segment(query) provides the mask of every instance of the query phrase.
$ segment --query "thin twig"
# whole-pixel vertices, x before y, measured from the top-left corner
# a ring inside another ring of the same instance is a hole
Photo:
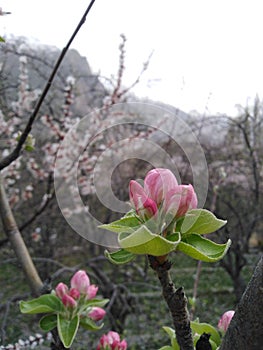
[[[32,126],[35,121],[41,106],[51,86],[55,76],[71,44],[81,27],[86,21],[86,17],[91,9],[93,4],[94,4],[95,0],[91,0],[89,5],[72,35],[67,44],[63,49],[53,69],[44,89],[36,105],[32,114],[29,119],[27,124],[14,150],[7,156],[0,161],[0,170],[6,167],[19,157],[22,150],[24,144],[30,132],[31,132]]]

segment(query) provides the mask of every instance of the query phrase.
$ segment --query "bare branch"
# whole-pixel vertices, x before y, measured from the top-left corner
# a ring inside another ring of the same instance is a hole
[[[96,0],[91,0],[89,5],[72,35],[67,44],[63,49],[53,69],[44,89],[36,105],[32,114],[29,119],[27,124],[14,150],[10,154],[0,161],[0,170],[6,167],[19,157],[20,154],[28,136],[37,117],[38,113],[51,86],[55,76],[71,44],[81,27],[86,21],[86,17],[95,1]]]

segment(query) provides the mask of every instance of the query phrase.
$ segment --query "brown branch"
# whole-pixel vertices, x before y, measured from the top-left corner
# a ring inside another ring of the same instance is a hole
[[[33,124],[35,121],[41,106],[50,88],[56,74],[71,44],[81,27],[85,22],[87,16],[95,1],[96,0],[91,0],[89,5],[72,35],[67,44],[63,49],[52,71],[50,76],[40,97],[36,105],[32,114],[29,119],[27,124],[15,148],[7,157],[3,158],[0,162],[0,170],[6,167],[19,157],[20,154],[28,136],[31,131]]]
[[[162,263],[159,262],[157,257],[151,256],[149,254],[148,258],[151,267],[157,274],[162,287],[163,296],[167,304],[171,314],[176,334],[176,338],[181,350],[194,350],[193,340],[192,335],[190,324],[190,319],[187,307],[187,300],[184,291],[183,287],[176,289],[171,279],[169,271],[171,264],[167,259]]]
[[[3,183],[3,180],[0,173],[0,214],[2,221],[4,230],[14,250],[19,262],[21,265],[25,275],[28,283],[34,295],[39,295],[41,289],[43,285],[41,280],[35,267],[24,241],[18,228],[7,198]]]

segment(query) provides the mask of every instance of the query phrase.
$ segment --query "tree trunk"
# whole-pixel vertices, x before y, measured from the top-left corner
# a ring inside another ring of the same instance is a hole
[[[238,349],[239,350],[257,350],[262,349],[263,339],[263,324],[262,320],[263,310],[263,255],[257,265],[253,275],[237,307],[233,318],[223,339],[220,350]]]

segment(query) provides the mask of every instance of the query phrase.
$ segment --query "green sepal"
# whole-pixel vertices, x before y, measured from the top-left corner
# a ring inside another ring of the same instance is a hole
[[[120,249],[120,250],[113,252],[109,252],[107,249],[104,253],[105,257],[112,263],[119,265],[121,264],[125,264],[129,262],[135,258],[135,255],[123,249]]]
[[[99,325],[97,325],[94,321],[87,317],[83,318],[80,318],[80,326],[81,326],[85,329],[92,331],[96,331],[101,329],[104,325],[103,323]]]
[[[216,346],[219,346],[221,342],[221,339],[219,334],[217,330],[211,325],[207,323],[201,323],[193,321],[191,323],[191,328],[193,331],[193,333],[197,333],[199,336],[203,334],[204,333],[209,333],[211,336],[209,340],[210,341],[214,343],[215,343]]]
[[[182,238],[181,242],[178,244],[177,249],[187,255],[197,260],[201,260],[207,262],[215,262],[223,258],[230,246],[232,240],[228,240],[226,244],[218,244],[201,236],[198,234],[190,234]]]
[[[40,327],[43,331],[48,332],[55,328],[57,325],[57,314],[49,314],[42,317],[39,322]]]
[[[227,222],[226,220],[222,220],[217,218],[213,213],[205,209],[193,209],[188,211],[186,215],[178,222],[176,229],[179,229],[182,235],[186,235],[190,233],[205,234],[211,233],[216,231],[226,224]]]
[[[124,232],[129,233],[135,231],[141,224],[140,220],[139,219],[135,214],[129,213],[129,215],[125,216],[118,220],[110,223],[108,224],[104,224],[97,227],[108,230],[113,232],[120,233]]]
[[[62,314],[58,314],[57,317],[57,323],[58,333],[61,340],[65,348],[70,348],[73,342],[77,332],[79,325],[79,315],[77,315],[73,318],[69,320],[70,319],[65,318]]]
[[[60,312],[64,310],[64,306],[61,300],[56,296],[52,294],[46,294],[34,299],[33,299],[29,301],[20,301],[20,309],[21,313],[32,314],[45,313],[56,312]]]
[[[177,240],[175,240],[173,234],[173,240],[169,240],[157,234],[152,233],[145,225],[141,225],[138,229],[127,236],[124,232],[119,234],[118,240],[120,247],[131,253],[136,254],[147,254],[155,256],[160,256],[165,255],[175,250],[177,246],[180,241],[180,235],[181,234],[177,233]]]

